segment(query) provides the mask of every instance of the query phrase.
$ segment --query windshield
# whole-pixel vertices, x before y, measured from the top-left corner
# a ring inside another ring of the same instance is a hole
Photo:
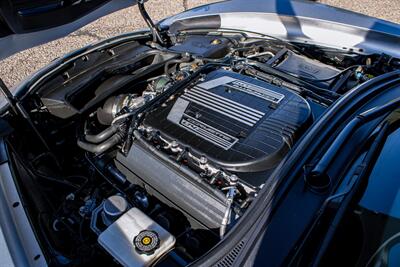
[[[367,262],[368,266],[377,266],[376,263],[388,262],[388,266],[400,266],[400,173],[398,166],[398,161],[400,154],[400,129],[398,129],[388,136],[387,141],[380,154],[368,180],[368,185],[359,203],[359,209],[364,215],[364,226],[366,230],[370,227],[372,231],[376,232],[374,240],[370,243],[371,247],[375,247],[374,252],[369,258]],[[378,226],[374,222],[378,217],[382,223]],[[375,244],[380,244],[377,249]]]
[[[397,125],[387,136],[384,144],[374,163],[368,176],[363,178],[364,182],[359,187],[353,199],[355,203],[349,207],[344,216],[337,227],[336,235],[332,240],[329,248],[322,261],[325,263],[332,261],[338,262],[338,258],[346,259],[346,265],[353,266],[400,266],[400,170],[398,167],[398,161],[400,154],[400,130]],[[367,156],[364,152],[354,164],[355,167],[360,167],[361,160]],[[349,173],[356,173],[355,168]]]

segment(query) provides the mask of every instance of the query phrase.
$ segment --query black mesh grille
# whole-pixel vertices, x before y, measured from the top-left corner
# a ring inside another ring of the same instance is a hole
[[[237,257],[243,248],[244,246],[244,241],[240,241],[237,246],[227,255],[220,261],[214,266],[216,267],[228,267],[233,266]]]

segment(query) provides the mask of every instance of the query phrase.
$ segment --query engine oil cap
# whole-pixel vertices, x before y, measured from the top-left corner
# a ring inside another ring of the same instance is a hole
[[[139,254],[144,254],[149,255],[153,254],[156,249],[159,248],[160,244],[160,240],[157,232],[149,230],[143,230],[134,238],[133,242],[136,249]]]

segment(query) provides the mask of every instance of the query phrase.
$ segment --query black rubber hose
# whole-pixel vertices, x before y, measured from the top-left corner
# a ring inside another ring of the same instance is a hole
[[[176,64],[189,62],[190,60],[190,58],[186,57],[178,59],[172,59],[166,62],[166,64],[164,66],[164,72],[168,79],[171,80],[172,80],[171,74],[169,68],[172,64]]]
[[[341,131],[335,139],[331,144],[328,149],[315,165],[310,174],[312,179],[317,179],[325,174],[328,168],[334,159],[337,155],[339,151],[343,146],[358,129],[365,124],[386,114],[396,109],[400,106],[400,97],[399,97],[381,106],[376,107],[363,112],[355,116]]]
[[[98,144],[106,140],[116,133],[118,130],[118,126],[116,125],[112,125],[103,131],[98,134],[95,135],[87,134],[84,136],[85,140],[89,142],[94,144]]]
[[[118,133],[115,134],[105,141],[99,144],[94,144],[82,141],[83,140],[77,140],[77,145],[81,148],[89,152],[96,154],[101,154],[118,144],[123,140],[122,135]]]
[[[123,185],[124,184],[127,182],[127,179],[125,175],[120,171],[118,169],[113,163],[111,163],[107,165],[105,169],[106,169],[109,174],[113,177],[114,177],[114,180],[119,182],[119,183]]]
[[[335,100],[341,96],[341,95],[323,88],[321,88],[308,82],[309,81],[303,81],[303,80],[292,75],[281,71],[265,64],[260,63],[255,61],[248,61],[247,64],[268,73],[272,75],[275,75],[294,84],[308,88],[310,90],[314,91],[315,93],[322,94],[326,96],[334,98]]]

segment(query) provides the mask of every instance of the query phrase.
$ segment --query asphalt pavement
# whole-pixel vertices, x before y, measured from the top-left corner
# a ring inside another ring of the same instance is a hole
[[[21,52],[0,61],[0,76],[9,87],[12,87],[32,73],[46,65],[54,59],[68,52],[109,37],[142,28],[146,26],[139,14],[137,6],[124,9],[103,17],[64,37],[50,42]],[[347,0],[320,0],[320,2],[366,14],[372,16],[400,23],[400,0],[355,0],[351,1]],[[152,18],[156,21],[166,17],[200,5],[219,1],[217,0],[149,0],[146,6]]]

